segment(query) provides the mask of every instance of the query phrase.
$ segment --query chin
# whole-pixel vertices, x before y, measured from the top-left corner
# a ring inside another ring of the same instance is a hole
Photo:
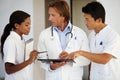
[[[89,27],[87,27],[88,30],[93,30]]]
[[[29,33],[24,33],[24,35],[28,35],[30,33],[28,32]]]
[[[53,23],[51,26],[55,26]]]
[[[52,23],[51,26],[56,26],[56,24]]]

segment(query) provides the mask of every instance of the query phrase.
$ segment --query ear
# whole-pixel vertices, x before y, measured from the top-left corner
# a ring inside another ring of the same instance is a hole
[[[99,19],[96,19],[97,24],[98,23],[102,23],[102,19],[101,18],[97,18]]]
[[[19,28],[19,24],[15,23],[14,25],[16,29]]]
[[[62,20],[66,21],[65,20],[65,17],[62,16],[62,18],[61,16]]]

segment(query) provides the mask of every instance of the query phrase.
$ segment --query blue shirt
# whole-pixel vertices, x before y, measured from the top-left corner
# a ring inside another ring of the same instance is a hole
[[[61,44],[62,50],[65,50],[66,47],[68,42],[68,38],[66,34],[67,33],[71,31],[71,26],[68,24],[66,28],[65,27],[64,31],[59,30],[57,27],[53,27],[53,31],[54,30],[58,33]]]

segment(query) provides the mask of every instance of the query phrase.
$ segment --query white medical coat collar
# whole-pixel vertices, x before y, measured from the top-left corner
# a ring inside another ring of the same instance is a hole
[[[9,33],[15,36],[15,38],[20,39],[18,40],[23,40],[23,36],[22,39],[21,38],[21,36],[14,31],[12,31]]]

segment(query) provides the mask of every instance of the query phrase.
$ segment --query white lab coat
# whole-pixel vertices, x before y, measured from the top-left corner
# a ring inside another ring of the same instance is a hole
[[[85,58],[80,56],[81,57],[78,57],[75,61],[77,62],[73,64],[69,63],[64,66],[61,67],[55,70],[50,70],[49,65],[50,64],[42,63],[41,62],[41,67],[46,70],[46,75],[45,75],[46,80],[82,80],[83,72],[83,66],[87,65],[89,64],[89,60]],[[47,28],[46,30],[42,31],[39,37],[38,47],[38,51],[47,51],[48,57],[46,57],[47,58],[49,57],[51,59],[58,59],[59,55],[62,51],[61,43],[60,42],[59,37],[56,31],[53,30],[53,38],[51,35],[52,31],[51,33],[51,27]],[[72,36],[69,36],[69,41],[65,50],[65,51],[69,53],[79,50],[83,50],[88,51],[89,49],[88,44],[88,40],[86,35],[84,31],[79,28],[75,26],[73,26],[73,30],[72,31],[73,36],[74,37],[70,38]],[[44,59],[45,58],[45,54],[40,54],[39,57],[43,57],[44,55]]]

